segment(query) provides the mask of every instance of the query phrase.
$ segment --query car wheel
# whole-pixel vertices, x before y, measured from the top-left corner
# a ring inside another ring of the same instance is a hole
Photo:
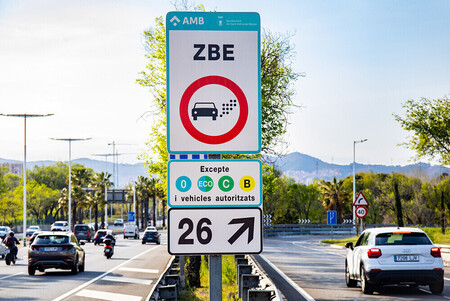
[[[144,240],[143,242],[142,240],[142,244],[145,244]]]
[[[71,273],[75,275],[78,273],[78,258],[77,258],[74,264],[71,269]]]
[[[442,293],[444,288],[444,283],[443,279],[435,283],[429,285],[430,290],[432,293],[433,294],[438,295]]]
[[[346,261],[345,264],[345,279],[347,287],[356,287],[357,283],[357,281],[352,279],[351,278],[349,270],[347,263]]]
[[[32,276],[35,275],[35,268],[34,268],[30,266],[28,266],[28,274]]]
[[[82,263],[78,268],[79,272],[84,272],[85,268],[85,257],[83,257],[83,262]]]
[[[1,258],[4,259],[5,257],[4,253],[3,255],[2,253]]]
[[[160,241],[157,241],[157,245],[160,245]]]
[[[365,270],[363,266],[361,266],[360,275],[361,289],[364,294],[372,294],[374,289],[373,285],[369,284],[367,280]]]

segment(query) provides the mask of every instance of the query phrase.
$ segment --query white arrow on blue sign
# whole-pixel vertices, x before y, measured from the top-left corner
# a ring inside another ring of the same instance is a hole
[[[333,225],[337,224],[337,215],[336,211],[332,210],[328,211],[327,212],[327,224],[329,225]]]

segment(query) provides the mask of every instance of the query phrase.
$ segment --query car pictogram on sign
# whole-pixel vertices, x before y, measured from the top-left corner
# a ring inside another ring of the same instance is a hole
[[[212,117],[212,120],[216,120],[216,119],[218,115],[218,111],[216,108],[215,104],[212,102],[196,102],[191,112],[194,122],[199,117]]]

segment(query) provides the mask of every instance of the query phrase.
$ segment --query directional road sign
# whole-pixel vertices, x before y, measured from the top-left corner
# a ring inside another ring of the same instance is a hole
[[[129,211],[128,214],[128,222],[135,222],[135,212]]]
[[[250,208],[173,208],[168,211],[168,247],[169,253],[174,255],[193,254],[258,254],[262,252],[262,212],[260,208],[254,207]]]
[[[261,151],[260,41],[260,18],[258,13],[188,12],[168,12],[166,19],[167,77],[167,148],[170,153],[257,153]]]
[[[169,207],[239,207],[262,206],[262,169],[260,160],[171,160],[168,164],[168,197]]]
[[[331,211],[327,211],[327,224],[329,225],[333,225],[337,224],[337,215],[336,211],[332,210]]]
[[[363,194],[364,193],[360,192],[359,193],[355,199],[353,205],[354,206],[369,206],[369,204],[367,200]]]

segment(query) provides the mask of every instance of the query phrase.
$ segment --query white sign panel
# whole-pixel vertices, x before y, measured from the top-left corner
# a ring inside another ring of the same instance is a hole
[[[255,207],[253,208],[184,208],[183,209],[175,208],[170,209],[168,213],[168,247],[169,253],[174,255],[193,254],[258,254],[262,252],[262,212],[260,208]]]
[[[262,206],[262,168],[260,160],[174,160],[168,162],[168,203],[169,207],[241,207]]]
[[[261,148],[260,107],[260,21],[258,13],[178,12],[169,12],[166,19],[167,75],[167,137],[167,145],[169,153],[259,153]]]

